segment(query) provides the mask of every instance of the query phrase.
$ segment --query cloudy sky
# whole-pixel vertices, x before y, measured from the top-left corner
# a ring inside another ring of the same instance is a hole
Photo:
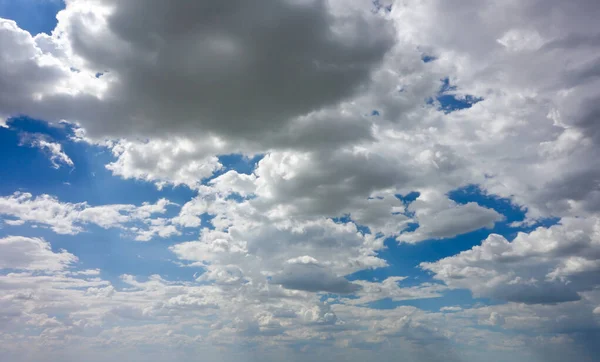
[[[600,3],[596,0],[264,0],[257,1],[71,0],[0,0],[0,360],[15,362],[143,361],[156,362],[275,362],[397,360],[412,362],[545,361],[599,361],[600,325]]]

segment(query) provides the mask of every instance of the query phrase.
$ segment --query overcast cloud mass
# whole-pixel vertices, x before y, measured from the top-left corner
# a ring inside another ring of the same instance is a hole
[[[600,3],[596,0],[263,0],[259,1],[67,0],[0,1],[0,361],[28,362],[123,361],[175,362],[212,361],[490,361],[600,361],[600,24]]]

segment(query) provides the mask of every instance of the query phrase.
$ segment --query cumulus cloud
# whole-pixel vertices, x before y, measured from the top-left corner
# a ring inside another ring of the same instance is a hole
[[[42,119],[78,121],[94,139],[130,137],[113,150],[119,158],[108,167],[122,177],[193,186],[219,168],[216,153],[269,153],[275,162],[287,163],[285,153],[291,148],[310,152],[291,155],[310,168],[331,170],[333,174],[296,179],[310,189],[310,183],[320,183],[332,200],[308,209],[329,212],[345,207],[349,202],[324,186],[342,184],[342,191],[360,196],[389,188],[437,188],[442,192],[471,183],[479,183],[489,191],[528,206],[528,217],[562,216],[597,210],[596,184],[581,181],[581,187],[568,189],[572,181],[594,179],[596,142],[594,125],[596,91],[594,34],[589,34],[597,8],[590,0],[575,8],[556,1],[549,8],[557,9],[555,22],[543,16],[541,1],[508,5],[496,1],[452,7],[441,1],[407,2],[374,10],[355,2],[346,6],[337,1],[272,1],[267,12],[249,8],[241,2],[225,5],[199,3],[195,5],[132,2],[128,5],[100,0],[88,2],[71,1],[61,14],[55,34],[32,37],[9,20],[3,21],[2,34],[9,49],[3,60],[12,71],[3,78],[12,93],[3,98],[2,114],[28,114]],[[445,76],[454,88],[445,91],[449,97],[463,98],[469,95],[484,98],[470,108],[445,114],[423,100],[436,97]],[[354,164],[360,164],[373,179],[362,176]],[[437,60],[425,63],[420,60],[424,52]],[[469,40],[464,36],[465,18],[474,19],[468,23]],[[278,184],[263,190],[277,193]],[[569,64],[569,70],[555,72],[564,64]],[[331,151],[346,146],[350,152]],[[147,144],[137,141],[151,135]],[[509,18],[491,14],[514,14]],[[334,169],[339,164],[349,172]],[[144,14],[144,22],[134,15]],[[219,18],[218,24],[206,19]],[[192,18],[181,15],[199,13]]]
[[[52,251],[50,243],[40,238],[34,238],[15,236],[9,236],[0,239],[0,269],[10,269],[32,271],[59,271],[69,267],[70,264],[75,263],[78,259],[73,254],[63,251],[57,253]]]
[[[422,263],[421,267],[434,273],[435,277],[445,282],[452,287],[470,289],[475,295],[525,303],[555,303],[579,300],[581,292],[597,288],[599,280],[596,276],[600,268],[600,255],[599,222],[597,218],[563,218],[560,224],[547,228],[541,227],[530,233],[519,233],[512,242],[497,234],[492,234],[479,245],[461,253],[432,263]]]
[[[8,224],[21,224],[25,222],[48,227],[58,234],[77,234],[83,231],[86,224],[94,224],[106,229],[111,228],[121,228],[138,235],[139,240],[147,241],[154,235],[169,236],[179,233],[165,219],[154,218],[156,214],[162,214],[166,212],[166,207],[171,204],[167,199],[160,199],[155,204],[145,203],[139,206],[124,204],[89,206],[87,202],[77,203],[62,203],[56,198],[49,195],[42,195],[34,197],[29,193],[17,192],[9,196],[0,197],[0,213]],[[132,226],[133,223],[149,224],[147,227]]]
[[[161,188],[166,182],[175,185],[186,185],[191,188],[197,187],[202,180],[211,176],[222,167],[215,154],[222,152],[223,148],[211,145],[219,141],[212,139],[192,141],[186,138],[180,139],[167,140],[169,141],[153,140],[142,142],[121,141],[112,146],[112,153],[117,157],[116,161],[106,165],[107,169],[111,170],[114,175],[127,179],[131,178],[154,182]]]
[[[176,244],[170,248],[180,259],[192,262],[197,265],[234,264],[256,273],[263,271],[278,272],[291,259],[307,256],[314,258],[332,270],[336,275],[345,275],[362,269],[382,267],[388,264],[376,255],[376,251],[383,248],[383,239],[371,234],[361,233],[354,222],[338,223],[330,218],[320,218],[307,220],[282,218],[275,210],[272,215],[266,214],[253,203],[254,199],[237,201],[215,190],[204,190],[205,194],[194,199],[182,207],[180,214],[172,220],[176,223],[196,227],[200,225],[202,215],[211,215],[210,226],[202,229],[199,240]]]
[[[407,209],[415,215],[415,221],[419,223],[419,227],[413,232],[404,233],[397,237],[399,241],[411,243],[429,239],[438,239],[449,238],[485,227],[490,229],[494,227],[495,223],[504,219],[503,216],[494,210],[483,207],[474,202],[470,202],[463,205],[458,204],[444,196],[439,194],[434,191],[423,191],[415,201],[411,203]]]
[[[86,354],[92,353],[88,349],[110,344],[114,353],[126,353],[141,347],[171,348],[176,346],[202,350],[208,345],[230,346],[234,343],[249,339],[258,343],[305,344],[324,352],[351,347],[359,351],[385,345],[385,340],[401,343],[403,354],[407,349],[426,354],[441,349],[448,353],[452,352],[446,344],[452,341],[462,346],[472,345],[473,341],[480,346],[503,346],[513,353],[523,346],[512,343],[518,340],[534,343],[529,333],[541,329],[549,333],[561,333],[561,328],[593,328],[595,321],[587,315],[593,311],[580,305],[564,305],[559,312],[561,319],[549,318],[557,311],[551,306],[500,305],[465,309],[454,308],[451,314],[428,313],[415,307],[402,306],[391,309],[373,309],[354,305],[351,299],[334,304],[324,303],[312,293],[288,291],[264,280],[251,279],[239,284],[240,270],[232,266],[208,274],[200,283],[171,281],[157,275],[142,279],[129,275],[121,275],[122,288],[98,277],[97,271],[63,273],[60,267],[44,267],[45,275],[28,271],[0,275],[0,298],[2,327],[18,332],[33,326],[43,332],[25,341],[0,334],[2,341],[12,340],[16,343],[2,345],[5,353],[22,353],[26,345],[33,355],[50,354],[48,358],[55,358],[54,352],[46,351],[48,345],[72,348]],[[416,296],[415,291],[402,295],[397,284],[401,278],[389,278],[381,283],[360,281],[362,297],[386,296],[400,301],[406,296]],[[520,334],[503,336],[476,326],[488,323],[509,327]],[[315,258],[304,255],[287,261],[289,265],[318,265]],[[21,260],[32,248],[21,248],[13,252],[10,260]],[[574,348],[575,342],[563,334],[559,334],[562,348]],[[42,240],[13,237],[35,245],[44,245]],[[538,341],[540,348],[549,348],[548,342]],[[476,358],[464,351],[462,357]],[[204,284],[208,281],[218,281],[215,285]],[[382,353],[393,353],[385,347]]]
[[[108,0],[87,2],[70,1],[65,11],[60,13],[56,37],[35,39],[7,22],[5,28],[7,46],[20,48],[23,58],[10,58],[25,70],[38,69],[47,92],[28,83],[34,91],[23,89],[18,101],[26,99],[35,104],[25,109],[25,104],[7,99],[4,109],[8,113],[42,113],[46,117],[80,120],[91,134],[116,136],[181,132],[212,133],[248,137],[261,137],[264,131],[277,131],[295,118],[350,97],[368,81],[371,72],[393,44],[393,28],[374,14],[331,1],[270,1],[256,8],[241,1],[227,4],[215,4],[207,1],[191,4],[134,1],[126,4]],[[98,80],[88,79],[89,83],[99,83],[101,91],[85,90],[83,84],[78,84],[78,93],[65,91],[57,85],[74,78],[58,61],[64,52],[81,73],[104,73]],[[42,48],[47,51],[49,59],[59,64],[54,68],[43,67],[40,61],[24,54],[44,54]],[[33,97],[34,92],[42,95]]]
[[[282,271],[271,278],[271,283],[281,285],[287,289],[301,290],[313,292],[324,292],[340,294],[349,294],[360,290],[362,286],[350,282],[346,279],[336,275],[329,269],[318,264],[314,258],[306,262],[300,262],[293,260],[285,265]]]

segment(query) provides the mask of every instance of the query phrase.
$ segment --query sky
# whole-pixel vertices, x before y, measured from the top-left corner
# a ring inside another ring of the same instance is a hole
[[[64,0],[0,0],[0,356],[10,362],[132,361],[171,362],[403,360],[409,362],[600,361],[600,118],[600,4],[594,0],[466,0],[268,0],[260,1]]]

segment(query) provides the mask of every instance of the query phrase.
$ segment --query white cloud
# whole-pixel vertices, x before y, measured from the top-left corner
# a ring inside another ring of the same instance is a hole
[[[43,151],[49,153],[49,158],[54,168],[57,169],[61,167],[61,165],[65,165],[73,168],[74,164],[67,154],[63,152],[61,144],[54,142],[49,141],[45,136],[38,134],[28,134],[24,133],[26,134],[21,134],[21,144],[41,149]]]
[[[397,241],[413,243],[429,239],[440,239],[449,238],[485,227],[491,229],[494,227],[495,223],[504,219],[502,215],[492,209],[485,208],[474,202],[461,205],[434,191],[422,191],[418,198],[407,207],[409,212],[414,212],[415,216],[415,221],[419,223],[419,227],[413,232],[404,233],[397,237]]]
[[[112,147],[113,154],[118,157],[116,161],[105,166],[115,174],[126,179],[132,178],[155,182],[160,186],[169,183],[176,185],[184,184],[191,188],[195,188],[205,178],[211,177],[213,173],[221,168],[220,164],[214,154],[222,152],[223,148],[218,146],[218,141],[213,139],[190,141],[192,140],[177,138],[169,141],[151,140],[146,143],[121,141]]]
[[[202,228],[200,240],[173,245],[171,249],[180,259],[206,265],[238,265],[246,272],[259,273],[263,271],[274,273],[279,272],[286,265],[288,260],[306,256],[319,260],[322,265],[332,269],[335,275],[343,275],[363,269],[382,267],[388,265],[374,253],[383,247],[383,239],[377,238],[373,235],[361,233],[354,223],[338,223],[326,218],[313,218],[312,220],[292,219],[280,216],[275,209],[270,213],[262,213],[260,199],[256,207],[253,199],[238,202],[221,194],[217,189],[204,189],[204,195],[194,199],[182,207],[180,215],[174,218],[175,222],[188,226],[198,227],[202,214],[212,215],[210,223],[216,229]]]
[[[59,271],[69,267],[70,264],[75,263],[78,259],[74,255],[64,251],[56,253],[51,250],[50,244],[43,239],[15,236],[8,236],[0,239],[0,269],[9,269],[33,271]]]
[[[184,14],[202,9],[201,5],[131,3],[127,5],[101,0],[89,2],[71,1],[60,15],[56,34],[32,37],[7,20],[2,27],[7,46],[13,49],[2,58],[13,70],[5,78],[7,93],[3,114],[30,114],[40,119],[78,121],[94,139],[129,137],[114,149],[119,158],[108,167],[122,177],[193,186],[220,167],[215,155],[234,152],[269,154],[260,169],[264,192],[278,192],[281,181],[276,175],[267,183],[269,162],[285,164],[294,158],[308,169],[323,170],[289,182],[290,200],[300,195],[293,194],[319,183],[312,195],[332,195],[319,205],[303,199],[300,207],[310,211],[334,212],[350,201],[331,188],[339,183],[343,192],[363,198],[373,192],[396,188],[433,188],[442,193],[469,183],[481,183],[490,193],[513,198],[518,204],[527,206],[530,218],[571,215],[597,210],[598,191],[594,183],[584,182],[595,178],[597,139],[593,120],[596,89],[594,36],[586,33],[593,28],[594,3],[589,1],[577,9],[555,1],[556,19],[543,16],[541,1],[519,4],[494,1],[454,7],[436,0],[393,4],[390,14],[381,9],[375,14],[358,3],[342,7],[338,1],[298,3],[270,2],[271,21],[298,13],[297,20],[276,31],[266,26],[262,11],[249,10],[240,2],[227,7],[209,5],[222,19],[210,29],[198,25],[202,16],[174,20],[176,27],[158,13]],[[471,108],[445,115],[422,103],[437,94],[440,79],[447,76],[458,88],[450,93],[463,98],[467,93],[485,98]],[[127,28],[123,24],[142,12],[146,21]],[[435,62],[423,63],[420,58],[424,51],[437,56]],[[212,76],[219,76],[218,87],[207,90]],[[141,30],[153,19],[153,31]],[[296,84],[293,92],[280,84]],[[185,46],[193,36],[196,47]],[[374,177],[358,176],[362,169]],[[137,139],[153,136],[146,144]],[[380,116],[368,116],[374,108]],[[567,187],[578,179],[579,187]],[[570,69],[557,72],[566,63]]]
[[[125,354],[133,352],[149,357],[142,349],[191,348],[192,354],[216,344],[229,349],[243,341],[274,345],[286,353],[294,353],[284,346],[291,344],[309,345],[313,350],[343,353],[349,348],[358,353],[363,348],[380,347],[382,352],[403,355],[407,350],[452,353],[458,353],[446,343],[458,343],[461,348],[460,356],[474,360],[465,347],[476,343],[483,347],[502,346],[512,352],[518,351],[522,344],[512,344],[512,337],[533,343],[526,334],[506,335],[476,329],[479,324],[491,323],[520,332],[529,333],[541,328],[565,348],[575,348],[574,340],[560,332],[561,325],[570,328],[589,328],[597,322],[585,316],[593,310],[567,303],[559,307],[559,318],[548,318],[557,310],[552,306],[537,307],[514,304],[466,309],[453,308],[454,313],[431,313],[407,306],[380,310],[356,306],[352,299],[341,299],[341,303],[331,305],[320,301],[312,293],[287,291],[275,285],[253,279],[241,280],[240,270],[232,265],[220,271],[214,271],[197,283],[169,281],[155,274],[142,280],[130,275],[123,275],[120,280],[126,287],[117,287],[98,277],[98,270],[65,273],[59,268],[45,268],[46,274],[25,272],[0,275],[0,318],[3,322],[0,337],[4,343],[3,352],[21,354],[28,348],[30,355],[41,356],[43,352],[52,360],[58,360],[53,351],[65,348],[94,358],[93,348],[110,345],[112,353]],[[400,300],[435,295],[439,289],[424,287],[398,288],[399,278],[389,278],[381,283],[361,281],[360,298],[385,297]],[[287,265],[315,265],[315,258],[303,256],[290,261]],[[17,335],[29,327],[39,332],[24,339]],[[402,346],[401,350],[389,349],[388,342]],[[548,348],[548,342],[538,341],[540,348]],[[217,281],[216,285],[206,285],[211,281]],[[19,249],[26,255],[29,251]]]
[[[445,312],[457,312],[462,310],[462,308],[458,306],[450,306],[448,307],[444,307],[440,308],[440,311]]]
[[[432,271],[437,278],[447,283],[450,287],[470,289],[475,295],[525,303],[555,303],[579,300],[581,292],[597,288],[599,284],[596,276],[600,269],[600,231],[598,218],[562,218],[561,224],[546,228],[541,227],[530,233],[519,233],[512,242],[497,234],[492,234],[480,245],[456,255],[434,262],[421,264],[422,268]]]
[[[357,293],[358,298],[345,300],[345,303],[350,304],[359,305],[384,299],[389,299],[394,302],[406,300],[433,298],[441,297],[441,292],[448,288],[440,284],[423,283],[415,287],[401,287],[401,281],[407,279],[404,277],[389,277],[380,282],[372,282],[360,280],[354,282],[362,288]]]
[[[48,227],[58,234],[77,234],[83,231],[86,224],[94,224],[106,229],[111,228],[122,228],[133,223],[144,223],[144,225],[128,228],[137,236],[138,240],[147,241],[155,235],[165,237],[178,234],[177,230],[165,220],[155,218],[156,214],[165,214],[167,206],[171,204],[167,199],[160,199],[155,204],[145,203],[139,206],[122,204],[91,206],[85,202],[79,203],[62,203],[56,198],[49,195],[42,195],[34,197],[29,193],[17,192],[10,196],[0,197],[0,215],[15,219],[6,219],[6,223],[10,225],[18,224],[25,222],[37,225],[43,225]]]

